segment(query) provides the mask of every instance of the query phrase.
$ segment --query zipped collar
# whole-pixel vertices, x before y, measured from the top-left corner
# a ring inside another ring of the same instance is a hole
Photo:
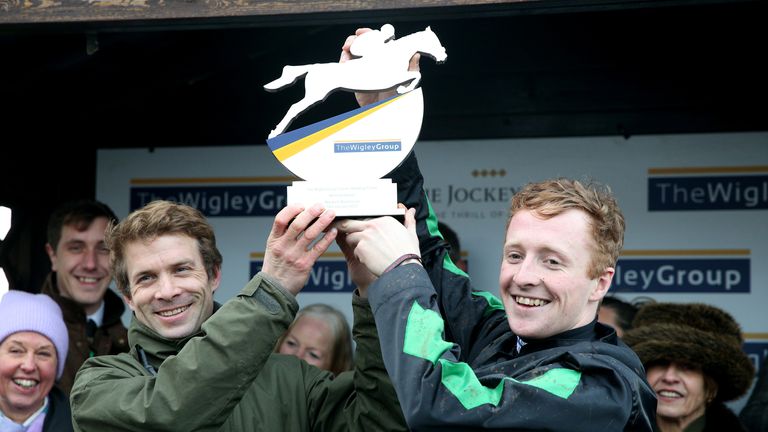
[[[192,338],[205,335],[205,332],[201,328],[196,332],[183,338],[175,339],[167,338],[160,335],[153,329],[139,321],[136,317],[134,312],[128,332],[128,339],[132,355],[151,373],[149,366],[155,370],[159,369],[161,365],[169,356],[176,355],[185,345]],[[213,313],[216,313],[220,309],[221,304],[214,302]]]

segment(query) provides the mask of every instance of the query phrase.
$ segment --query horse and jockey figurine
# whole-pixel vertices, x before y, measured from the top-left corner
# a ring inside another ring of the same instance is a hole
[[[266,90],[274,92],[293,84],[301,77],[305,77],[305,97],[291,106],[283,118],[269,135],[270,140],[284,132],[295,118],[316,104],[325,100],[330,93],[339,89],[355,92],[378,92],[397,88],[397,94],[404,94],[416,88],[421,78],[420,71],[408,71],[409,61],[414,54],[419,53],[432,58],[440,64],[447,58],[446,51],[430,27],[398,39],[394,39],[394,26],[385,23],[380,29],[366,32],[357,37],[350,48],[352,55],[357,57],[342,63],[334,62],[284,67],[281,77],[265,85]]]

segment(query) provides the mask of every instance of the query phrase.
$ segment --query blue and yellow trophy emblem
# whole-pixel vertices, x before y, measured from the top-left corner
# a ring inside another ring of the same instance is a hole
[[[284,67],[280,78],[263,86],[269,91],[277,91],[296,82],[299,78],[304,77],[305,97],[291,106],[285,116],[270,134],[267,143],[277,159],[294,174],[303,179],[288,187],[288,203],[308,206],[318,201],[335,210],[338,216],[369,216],[402,214],[403,210],[397,208],[397,187],[391,180],[381,178],[399,165],[413,148],[420,132],[423,116],[423,95],[420,88],[416,88],[421,78],[420,72],[408,70],[409,59],[417,52],[441,62],[446,60],[446,51],[430,28],[394,40],[394,28],[387,23],[379,30],[370,31],[357,37],[350,49],[355,58],[343,63],[336,62]],[[294,119],[312,106],[324,100],[331,92],[339,89],[357,92],[376,92],[397,89],[392,97],[305,127],[283,133]]]

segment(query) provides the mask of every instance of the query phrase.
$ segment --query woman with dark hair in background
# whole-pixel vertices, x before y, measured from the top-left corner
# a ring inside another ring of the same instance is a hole
[[[656,417],[658,430],[662,432],[678,431],[693,432],[733,432],[746,430],[737,417],[724,403],[742,396],[748,389],[754,376],[754,367],[742,348],[743,340],[740,327],[731,315],[719,308],[702,304],[683,304],[657,303],[644,305],[638,312],[633,324],[633,329],[626,333],[623,339],[639,356],[645,367],[648,381],[657,394],[658,402]]]

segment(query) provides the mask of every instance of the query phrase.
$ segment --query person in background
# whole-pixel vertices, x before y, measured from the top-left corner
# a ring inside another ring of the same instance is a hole
[[[398,403],[382,361],[377,332],[367,300],[367,283],[356,276],[356,265],[348,263],[352,279],[358,288],[352,297],[357,352],[354,370],[335,376],[296,358],[272,353],[277,341],[294,319],[298,306],[295,296],[305,287],[314,264],[338,234],[330,226],[336,214],[317,203],[308,209],[290,204],[277,214],[266,244],[263,267],[237,295],[221,306],[212,299],[222,279],[222,258],[212,226],[196,208],[167,201],[155,201],[135,211],[108,231],[107,240],[117,287],[134,313],[129,333],[130,353],[89,358],[77,374],[71,397],[73,423],[75,431],[175,431],[398,431],[406,429]]]
[[[350,328],[344,315],[338,310],[326,304],[312,304],[301,309],[288,329],[278,341],[276,352],[282,354],[295,356],[320,369],[327,370],[336,375],[351,369],[353,359],[352,352],[352,338]]]
[[[438,229],[445,241],[449,244],[450,248],[449,256],[454,265],[466,273],[468,272],[468,266],[466,260],[463,259],[461,253],[461,245],[457,233],[444,222],[438,222]]]
[[[128,352],[127,331],[121,320],[126,307],[119,296],[109,288],[112,277],[109,265],[109,252],[104,242],[106,226],[118,219],[109,207],[99,201],[87,199],[68,202],[57,208],[50,216],[47,231],[48,241],[45,248],[51,262],[52,270],[43,284],[41,292],[51,297],[61,308],[69,335],[69,349],[63,374],[57,385],[66,393],[70,393],[76,373],[86,359],[95,356]]]
[[[637,307],[616,297],[607,296],[603,298],[598,311],[598,321],[611,326],[616,330],[617,335],[621,338],[625,332],[632,328],[632,322],[637,312]]]
[[[644,305],[639,310],[633,323],[633,328],[626,333],[623,340],[637,353],[645,366],[647,377],[658,398],[658,406],[656,416],[657,430],[662,432],[683,431],[688,432],[721,431],[736,432],[745,430],[736,415],[723,404],[742,396],[750,387],[754,374],[754,367],[742,349],[743,341],[740,327],[730,314],[713,306],[702,304],[686,304],[656,303]]]
[[[49,296],[10,290],[0,300],[0,432],[72,432],[71,416],[68,398],[62,391],[54,386],[55,381],[63,375],[68,343],[67,329],[60,308]]]

